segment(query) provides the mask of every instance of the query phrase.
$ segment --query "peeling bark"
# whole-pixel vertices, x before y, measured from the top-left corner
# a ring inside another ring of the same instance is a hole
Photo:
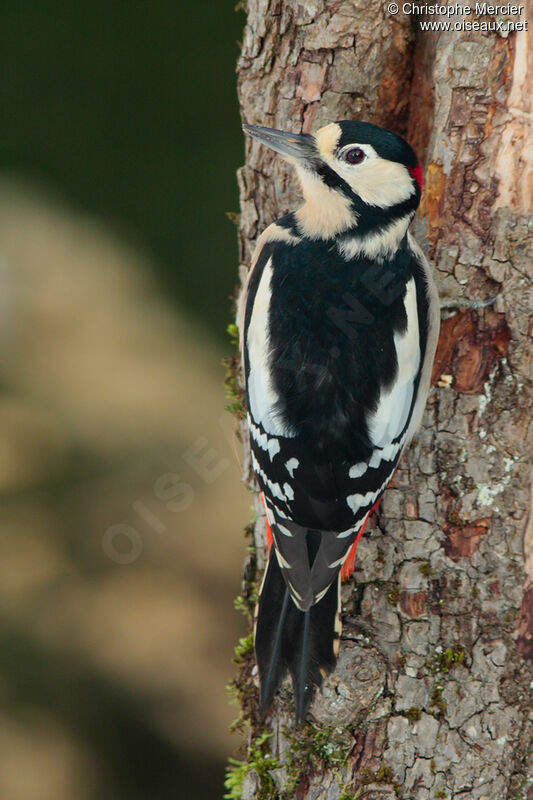
[[[433,370],[433,383],[438,383],[440,376],[450,374],[453,379],[453,385],[456,392],[468,394],[483,394],[483,388],[497,361],[507,356],[510,334],[504,314],[498,314],[488,309],[482,312],[457,313],[452,317],[442,321],[440,337]]]
[[[369,119],[407,136],[425,162],[425,188],[414,232],[434,264],[442,297],[498,298],[490,309],[458,313],[443,323],[431,395],[421,431],[398,469],[372,530],[360,543],[354,580],[343,587],[343,638],[337,667],[310,709],[314,723],[295,733],[287,685],[266,722],[257,718],[253,658],[246,658],[238,682],[250,743],[265,729],[274,734],[267,744],[275,761],[267,779],[250,763],[242,785],[242,797],[406,799],[469,798],[476,800],[529,800],[527,776],[531,755],[531,688],[533,657],[533,523],[525,533],[530,497],[532,347],[530,314],[533,253],[533,48],[527,34],[417,33],[409,17],[387,15],[386,5],[351,0],[295,2],[291,0],[252,0],[239,65],[239,94],[244,121],[296,131],[309,130],[339,118]],[[265,226],[300,203],[295,179],[279,157],[248,140],[246,166],[238,173],[241,196],[240,253],[243,277],[257,236]],[[265,522],[259,505],[254,535],[257,555],[251,580],[257,579],[264,564]]]

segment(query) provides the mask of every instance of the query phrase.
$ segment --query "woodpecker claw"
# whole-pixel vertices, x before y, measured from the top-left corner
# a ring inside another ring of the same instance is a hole
[[[457,312],[457,310],[463,308],[476,310],[491,306],[496,300],[498,295],[494,295],[486,300],[465,298],[441,298],[440,301],[441,317],[444,319],[453,317]],[[448,314],[446,311],[447,309],[453,309]]]

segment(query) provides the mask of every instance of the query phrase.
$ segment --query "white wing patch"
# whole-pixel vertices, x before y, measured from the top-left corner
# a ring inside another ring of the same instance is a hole
[[[375,448],[368,462],[359,462],[351,466],[348,473],[349,478],[354,479],[360,478],[366,472],[368,468],[376,469],[380,466],[382,461],[387,461],[392,462],[403,447],[406,439],[405,433],[398,442],[389,444],[382,448]],[[351,498],[363,498],[363,495],[352,495]]]
[[[260,422],[266,432],[275,434],[280,432],[273,425],[273,409],[279,399],[271,383],[269,364],[269,340],[268,319],[271,296],[270,286],[272,274],[271,258],[264,268],[254,300],[253,308],[247,332],[248,359],[250,366],[248,382],[248,389],[251,415],[256,422]]]
[[[358,462],[350,467],[349,472],[349,477],[353,479],[360,478],[366,471],[369,465],[365,462]]]
[[[394,341],[397,355],[398,367],[397,375],[391,387],[381,392],[377,409],[374,413],[369,416],[368,425],[371,441],[378,447],[385,447],[401,434],[406,425],[413,398],[414,382],[418,372],[420,361],[419,336],[415,281],[412,277],[407,284],[404,302],[407,318],[407,330],[402,334],[395,334]]]
[[[272,482],[261,468],[252,450],[251,456],[252,458],[252,464],[253,468],[257,475],[260,475],[265,482],[273,496],[284,502],[286,501],[285,495],[283,493],[281,488],[278,483]]]
[[[276,453],[280,452],[280,445],[278,439],[272,438],[268,443],[268,450],[271,462]]]
[[[252,436],[257,445],[263,450],[268,451],[271,461],[278,452],[280,452],[280,444],[277,438],[270,437],[265,433],[261,432],[258,426],[255,425],[249,414],[247,416],[248,426]]]
[[[294,478],[294,471],[299,465],[299,461],[297,458],[293,457],[286,462],[285,461],[285,466],[291,478]]]
[[[292,488],[289,483],[284,483],[283,486],[283,491],[286,498],[291,502],[294,498],[294,492]]]
[[[355,515],[361,507],[367,507],[370,509],[389,483],[391,475],[389,475],[379,489],[373,492],[369,491],[364,494],[356,493],[347,497],[346,501],[348,505],[352,510]],[[343,538],[338,533],[336,538]]]
[[[269,313],[271,298],[272,258],[268,260],[264,268],[254,300],[247,333],[248,364],[249,362],[248,390],[250,410],[251,415],[256,423],[260,423],[267,433],[276,435],[291,436],[291,432],[280,418],[276,410],[279,397],[272,384],[270,362]],[[270,458],[274,458],[275,452],[271,452],[269,447]]]
[[[403,445],[405,437],[402,437],[402,439],[394,443],[390,442],[383,447],[376,447],[373,451],[368,463],[360,462],[352,466],[349,471],[349,478],[359,478],[364,474],[367,468],[377,469],[380,465],[382,461],[393,461],[396,456],[401,449]]]
[[[380,465],[382,458],[381,453],[382,451],[376,448],[373,452],[369,460],[368,465],[371,468],[376,469]]]

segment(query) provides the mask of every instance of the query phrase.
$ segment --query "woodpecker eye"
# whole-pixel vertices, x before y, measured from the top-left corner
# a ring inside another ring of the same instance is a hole
[[[357,164],[361,163],[364,159],[366,154],[361,148],[357,147],[353,147],[348,150],[344,153],[344,160],[351,164]]]

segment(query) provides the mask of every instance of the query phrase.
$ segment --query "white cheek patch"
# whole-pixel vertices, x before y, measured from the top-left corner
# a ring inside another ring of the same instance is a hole
[[[364,203],[382,208],[390,207],[406,200],[414,194],[415,190],[411,176],[406,167],[399,163],[379,157],[374,148],[369,144],[353,143],[344,147],[336,157],[325,158],[329,165],[339,176],[343,178]],[[361,163],[352,165],[342,159],[343,153],[354,148],[358,148],[364,152],[366,157]]]
[[[406,167],[401,164],[376,157],[369,157],[359,164],[353,166],[337,160],[335,168],[338,174],[350,185],[353,190],[366,204],[386,208],[400,203],[410,198],[415,192],[412,179]]]

